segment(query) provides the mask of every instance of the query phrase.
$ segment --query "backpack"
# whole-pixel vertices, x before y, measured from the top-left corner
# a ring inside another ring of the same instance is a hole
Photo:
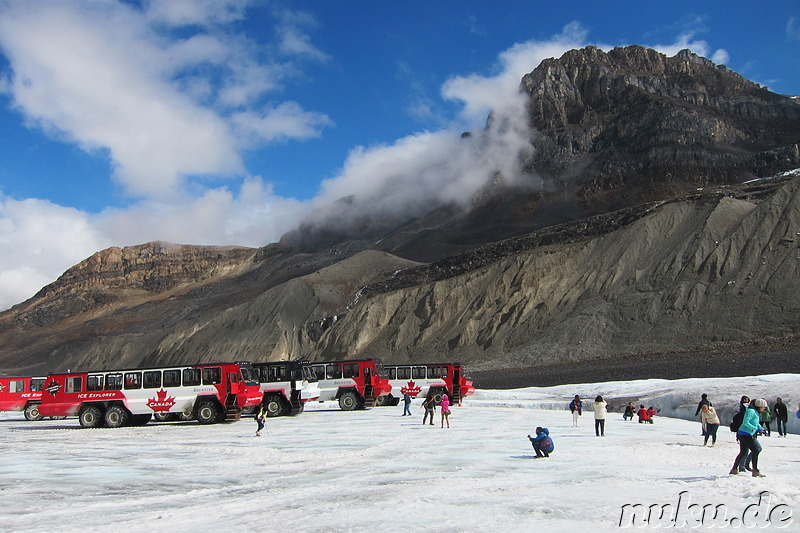
[[[738,432],[739,428],[740,428],[743,421],[744,411],[745,410],[741,410],[734,415],[731,423],[729,427],[731,432]]]
[[[554,449],[554,444],[552,440],[549,436],[547,436],[539,442],[540,450],[546,453],[551,453]]]

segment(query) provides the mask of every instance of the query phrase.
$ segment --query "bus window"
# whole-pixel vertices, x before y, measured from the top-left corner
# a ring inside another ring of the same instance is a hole
[[[304,380],[311,382],[317,381],[318,380],[317,375],[312,367],[310,365],[308,366],[304,366],[303,368],[303,372]]]
[[[124,374],[124,387],[126,390],[131,389],[142,389],[142,376],[141,372],[130,372]]]
[[[165,370],[163,373],[163,383],[164,387],[180,387],[181,379],[181,370]]]
[[[392,367],[387,369],[383,372],[385,372],[386,376],[382,373],[380,377],[387,377],[391,380],[396,379],[397,371],[396,372],[396,367]]]
[[[316,377],[317,380],[322,380],[326,379],[325,372],[325,366],[323,365],[312,365],[311,369]]]
[[[409,367],[398,367],[397,370],[397,379],[410,379],[411,377],[411,368]]]
[[[79,376],[75,377],[68,377],[66,380],[66,393],[77,393],[82,392],[82,378]]]
[[[209,367],[203,369],[203,385],[214,385],[222,383],[222,373],[220,367]]]
[[[244,381],[249,382],[258,382],[258,377],[257,370],[250,366],[241,366],[240,369]]]
[[[103,390],[104,380],[104,375],[91,375],[87,377],[87,392],[101,391]]]
[[[412,372],[412,378],[415,379],[426,379],[426,367],[413,367]]]
[[[341,370],[341,365],[326,365],[326,379],[341,379],[342,375]]]
[[[121,390],[123,383],[123,376],[119,373],[106,375],[106,383],[105,390]]]
[[[161,388],[161,371],[145,371],[143,374],[143,380],[144,388]]]
[[[441,367],[429,367],[427,370],[429,379],[432,379],[441,377]]]
[[[268,368],[268,382],[274,382],[287,381],[289,378],[286,367],[285,365],[275,365]]]
[[[183,386],[196,386],[200,385],[201,381],[201,374],[200,369],[195,368],[183,369]]]
[[[37,378],[35,379],[31,379],[30,384],[30,392],[39,392],[43,391],[44,387],[45,379],[41,378]]]
[[[355,378],[359,377],[359,368],[358,364],[342,364],[343,370],[343,378]]]
[[[21,393],[25,392],[24,389],[24,380],[9,380],[9,386],[8,393]]]

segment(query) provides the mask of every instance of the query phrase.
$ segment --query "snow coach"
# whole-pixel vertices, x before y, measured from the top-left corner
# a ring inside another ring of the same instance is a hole
[[[203,424],[211,424],[240,418],[243,409],[258,404],[261,400],[258,383],[245,380],[243,372],[251,375],[252,369],[245,363],[216,363],[172,367],[49,374],[45,381],[38,413],[43,416],[78,416],[81,427],[117,427],[147,424],[154,416],[158,422],[173,419],[194,419]]]
[[[266,408],[268,417],[285,416],[295,416],[304,410],[306,402],[315,400],[320,396],[320,391],[313,373],[307,361],[279,361],[277,362],[260,362],[252,363],[252,367],[262,395],[262,401]],[[251,414],[255,409],[248,409],[244,413]]]
[[[24,415],[26,419],[31,421],[40,420],[43,418],[39,413],[39,406],[45,381],[45,377],[0,377],[0,411],[24,411]]]
[[[318,381],[320,391],[319,402],[338,400],[340,408],[346,411],[359,409],[374,406],[377,401],[389,393],[391,389],[388,380],[382,377],[382,365],[380,360],[367,359],[361,360],[334,361],[322,363],[312,363],[311,367]]]
[[[459,404],[464,397],[473,394],[475,389],[472,381],[468,378],[466,368],[460,363],[432,363],[428,364],[400,365],[384,365],[382,376],[388,379],[392,388],[390,394],[382,400],[379,399],[378,405],[398,405],[400,399],[406,392],[413,398],[425,398],[432,394],[435,398],[437,403],[441,401],[442,395],[447,394],[452,404]]]

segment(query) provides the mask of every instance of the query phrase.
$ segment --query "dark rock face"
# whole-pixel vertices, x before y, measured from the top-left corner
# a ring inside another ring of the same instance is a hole
[[[592,47],[568,52],[558,59],[545,60],[522,80],[522,87],[530,96],[530,123],[538,132],[534,139],[536,154],[527,164],[530,169],[566,187],[579,186],[579,196],[588,204],[599,202],[628,204],[711,184],[735,183],[797,167],[800,162],[800,106],[792,99],[772,93],[725,68],[685,50],[671,58],[653,50],[632,46],[604,52]]]

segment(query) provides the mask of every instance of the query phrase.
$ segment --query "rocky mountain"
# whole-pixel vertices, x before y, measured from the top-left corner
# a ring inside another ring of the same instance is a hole
[[[771,92],[714,63],[684,51],[671,58],[634,45],[605,52],[591,47],[546,60],[520,81],[527,97],[530,147],[523,155],[524,176],[490,175],[470,206],[425,205],[425,213],[407,217],[368,215],[335,225],[321,212],[281,240],[260,249],[204,247],[156,243],[101,251],[74,267],[29,300],[0,315],[0,372],[36,374],[60,369],[128,367],[230,359],[268,360],[376,357],[388,362],[465,361],[483,385],[498,386],[657,376],[740,375],[758,371],[799,371],[800,267],[800,175],[790,170],[800,168],[800,107],[795,100]],[[491,115],[485,128],[503,128],[502,117]]]

